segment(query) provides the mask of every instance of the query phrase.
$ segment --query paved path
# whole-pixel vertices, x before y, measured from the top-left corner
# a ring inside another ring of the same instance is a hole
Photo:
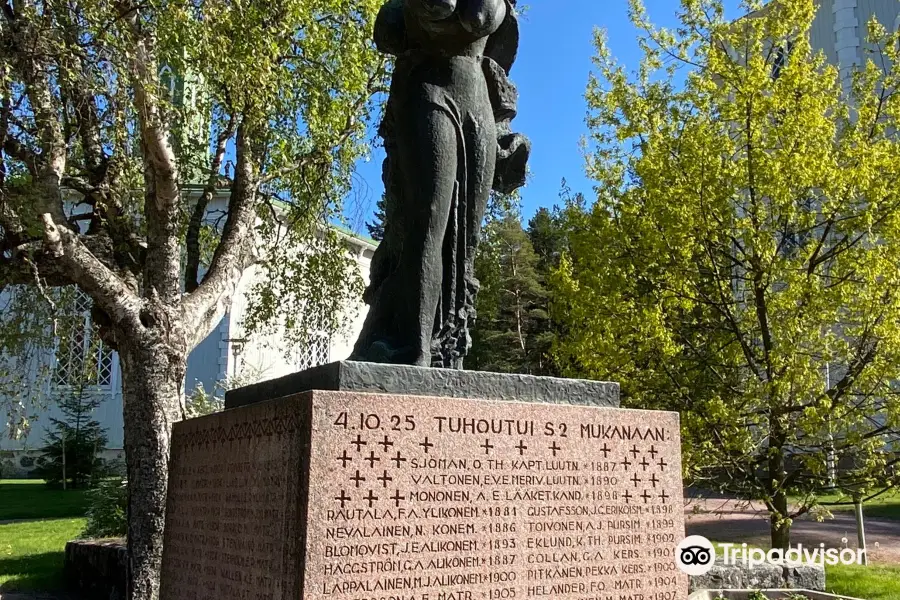
[[[767,546],[770,540],[768,515],[762,505],[728,500],[688,499],[685,506],[686,528],[688,535],[701,535],[718,542],[748,543]],[[849,547],[856,548],[856,522],[852,512],[834,512],[835,518],[818,523],[808,515],[796,520],[792,528],[792,545],[802,544],[812,549],[823,543],[829,548],[843,548],[842,538],[847,538]],[[869,559],[872,563],[900,565],[900,521],[883,519],[865,518]]]

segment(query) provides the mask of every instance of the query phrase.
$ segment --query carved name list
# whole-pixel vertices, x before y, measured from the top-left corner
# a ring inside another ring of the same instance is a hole
[[[172,486],[166,558],[178,573],[167,585],[180,591],[169,598],[307,598],[343,600],[503,600],[507,599],[600,600],[680,600],[687,596],[687,580],[675,567],[674,549],[684,534],[677,414],[600,408],[325,392],[314,393],[223,413],[230,423],[210,421],[175,442]],[[282,412],[266,421],[259,407],[279,404]]]

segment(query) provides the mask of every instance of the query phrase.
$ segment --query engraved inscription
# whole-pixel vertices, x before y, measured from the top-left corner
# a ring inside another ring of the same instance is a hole
[[[320,488],[311,491],[307,553],[305,597],[344,600],[487,600],[541,598],[569,600],[674,600],[686,597],[686,580],[674,563],[674,548],[683,536],[680,470],[678,420],[673,414],[574,407],[416,398],[414,402],[373,402],[371,398],[355,394],[352,401],[314,403],[314,431],[328,452],[313,452],[310,475]],[[350,469],[342,464],[348,455],[355,461]]]
[[[687,579],[675,567],[674,550],[684,533],[678,415],[668,413],[580,407],[327,392],[312,392],[177,424],[173,438],[160,600],[328,600],[681,600],[687,597]]]
[[[219,600],[226,598],[249,600],[280,600],[295,586],[285,581],[285,557],[296,555],[299,544],[292,524],[297,522],[296,502],[288,502],[286,498],[297,497],[299,481],[291,477],[288,461],[297,459],[298,453],[290,449],[300,447],[298,411],[285,402],[278,409],[253,407],[243,410],[241,415],[223,414],[178,424],[173,437],[160,598],[164,600]]]

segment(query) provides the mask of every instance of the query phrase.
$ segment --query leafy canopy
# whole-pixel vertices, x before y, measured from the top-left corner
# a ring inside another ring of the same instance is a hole
[[[629,73],[611,58],[602,32],[596,34],[595,72],[587,91],[592,148],[587,171],[596,182],[597,200],[590,208],[572,203],[566,212],[570,248],[554,278],[556,314],[566,331],[556,350],[569,374],[621,381],[629,405],[681,410],[686,474],[691,481],[765,500],[773,517],[773,532],[789,529],[790,519],[814,506],[816,494],[833,483],[849,493],[865,495],[892,483],[900,424],[900,267],[900,158],[897,36],[876,23],[869,24],[871,56],[856,74],[845,78],[809,45],[816,4],[811,0],[778,0],[742,3],[749,16],[729,23],[718,0],[682,0],[677,30],[655,29],[638,0],[631,0],[631,12],[645,57],[635,73]],[[787,492],[804,498],[795,510],[787,509]]]

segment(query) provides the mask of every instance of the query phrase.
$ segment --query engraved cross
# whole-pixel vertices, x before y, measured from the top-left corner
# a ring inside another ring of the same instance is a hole
[[[369,456],[364,459],[364,460],[369,462],[370,468],[374,468],[374,463],[376,462],[380,462],[380,458],[376,456],[374,451],[371,451]]]
[[[663,489],[663,491],[660,495],[663,504],[666,504],[666,500],[670,498],[670,497]]]
[[[402,456],[399,450],[398,449],[396,456],[391,458],[390,460],[394,461],[397,468],[400,468],[402,462],[405,462],[409,459],[402,457]]]
[[[351,496],[347,496],[345,491],[343,489],[340,496],[334,498],[335,500],[341,502],[341,506],[342,510],[345,506],[346,502],[348,502],[352,500]]]
[[[650,454],[652,459],[656,460],[656,455],[659,454],[659,451],[655,449],[655,445],[653,445],[649,451],[649,455]]]
[[[640,453],[641,452],[637,449],[636,445],[633,445],[633,448],[628,452],[632,453],[633,456],[636,460],[636,458]]]
[[[630,500],[634,497],[630,492],[631,491],[626,490],[626,491],[623,495],[623,497],[626,501],[626,503],[630,504]]]
[[[524,455],[524,451],[528,448],[528,446],[524,444],[524,440],[520,440],[519,444],[514,447],[519,450],[520,454],[521,455],[519,456]]]
[[[556,441],[554,441],[552,445],[548,448],[553,452],[553,456],[556,457],[558,450],[559,452],[562,448],[557,445]]]
[[[644,468],[642,469],[646,472],[647,469],[651,464],[647,459],[646,457],[642,457],[642,460],[639,464]]]
[[[342,456],[341,456],[336,457],[336,459],[342,461],[342,468],[346,468],[348,462],[352,462],[352,457],[348,456],[346,448],[343,452]]]
[[[425,453],[428,454],[431,447],[434,447],[434,444],[429,442],[429,438],[426,436],[425,440],[422,442],[418,444],[423,447]]]
[[[494,445],[490,444],[490,443],[489,439],[485,439],[485,443],[480,446],[481,447],[485,449],[485,455],[490,454],[490,450],[494,448]]]
[[[400,506],[400,502],[405,499],[405,496],[401,495],[399,491],[400,490],[396,490],[394,495],[390,496],[390,500],[391,499],[395,501],[395,506],[398,507]]]
[[[361,475],[359,470],[356,470],[356,472],[355,476],[351,477],[350,480],[355,482],[355,486],[358,488],[360,487],[360,482],[362,482],[366,480],[366,478],[362,476]]]
[[[604,443],[604,447],[598,450],[601,452],[603,452],[604,456],[604,458],[608,458],[608,455],[611,450],[608,446],[608,444]]]
[[[642,480],[642,479],[638,477],[637,473],[635,473],[631,479],[634,484],[635,487],[638,487],[638,485]]]
[[[386,470],[383,470],[383,475],[377,478],[375,478],[383,483],[383,487],[386,488],[388,482],[393,480],[393,478],[389,476]]]
[[[652,496],[647,490],[643,490],[645,491],[640,496],[644,498],[645,505]]]
[[[662,470],[664,471],[666,466],[668,466],[668,465],[664,460],[663,458],[660,458],[659,462],[657,463],[661,469]]]
[[[653,488],[655,489],[657,484],[659,481],[655,473],[653,473],[649,481],[653,484]]]
[[[380,499],[376,496],[375,496],[372,490],[369,490],[368,495],[363,497],[363,499],[367,501],[369,506],[369,508],[371,508],[376,500]]]
[[[376,443],[384,448],[384,452],[387,452],[389,447],[393,446],[395,444],[394,443],[390,441],[388,436],[386,435],[385,434],[383,441]]]
[[[626,472],[628,471],[628,468],[633,464],[629,461],[627,456],[626,455],[624,459],[621,463],[619,463],[623,465]]]
[[[355,445],[356,447],[357,452],[361,452],[361,447],[368,444],[367,443],[367,442],[362,440],[361,436],[362,435],[358,434],[357,439],[351,442],[351,444]]]

